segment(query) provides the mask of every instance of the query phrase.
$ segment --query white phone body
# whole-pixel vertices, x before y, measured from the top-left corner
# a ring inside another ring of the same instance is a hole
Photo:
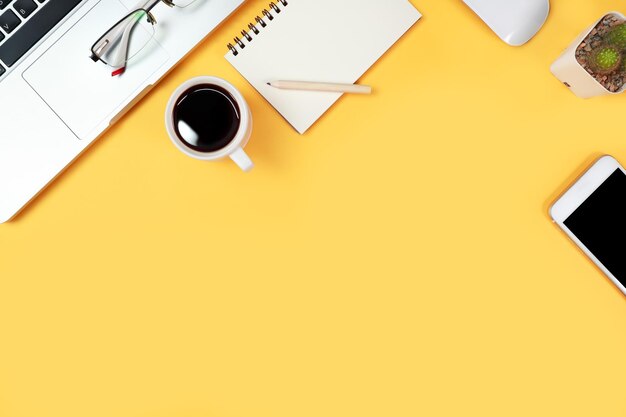
[[[626,288],[596,256],[592,251],[588,249],[582,241],[565,225],[565,221],[614,173],[619,169],[626,174],[626,170],[612,156],[603,156],[594,163],[554,204],[550,210],[550,214],[553,220],[570,238],[607,276],[626,296]]]

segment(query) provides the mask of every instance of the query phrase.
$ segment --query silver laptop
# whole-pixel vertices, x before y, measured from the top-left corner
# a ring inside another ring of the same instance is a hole
[[[118,22],[142,5],[135,0],[0,0],[0,223],[8,221],[49,183],[189,52],[245,1],[243,0],[196,0],[185,8],[171,7],[160,1],[147,13],[140,14],[151,23],[153,18],[158,21],[141,50],[141,59],[132,58],[123,72],[94,57],[92,51],[98,40]],[[161,115],[155,116],[160,123]]]

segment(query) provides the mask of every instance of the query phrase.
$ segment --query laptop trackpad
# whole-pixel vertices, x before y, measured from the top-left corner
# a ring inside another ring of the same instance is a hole
[[[153,39],[139,54],[131,60],[125,73],[117,77],[111,77],[111,68],[100,62],[94,63],[89,57],[91,47],[101,35],[130,11],[117,0],[102,0],[70,29],[23,73],[24,78],[30,85],[80,139],[88,138],[95,128],[113,118],[120,108],[127,104],[148,85],[151,77],[169,58],[165,50]]]

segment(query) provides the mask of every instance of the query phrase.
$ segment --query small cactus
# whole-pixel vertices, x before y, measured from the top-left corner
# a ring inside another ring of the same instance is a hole
[[[603,45],[594,50],[589,58],[589,65],[593,71],[599,74],[609,74],[620,68],[622,61],[622,53],[620,49],[612,45]]]
[[[609,92],[616,93],[626,91],[626,19],[621,15],[614,13],[607,13],[576,47],[575,58],[579,65],[596,81]]]
[[[626,50],[626,24],[623,23],[614,27],[606,36],[607,44],[614,46],[622,50]]]

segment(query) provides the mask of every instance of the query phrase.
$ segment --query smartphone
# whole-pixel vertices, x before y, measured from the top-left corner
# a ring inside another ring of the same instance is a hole
[[[609,278],[626,296],[626,171],[612,156],[604,156],[595,162],[551,207],[550,214],[554,221],[571,239]]]

